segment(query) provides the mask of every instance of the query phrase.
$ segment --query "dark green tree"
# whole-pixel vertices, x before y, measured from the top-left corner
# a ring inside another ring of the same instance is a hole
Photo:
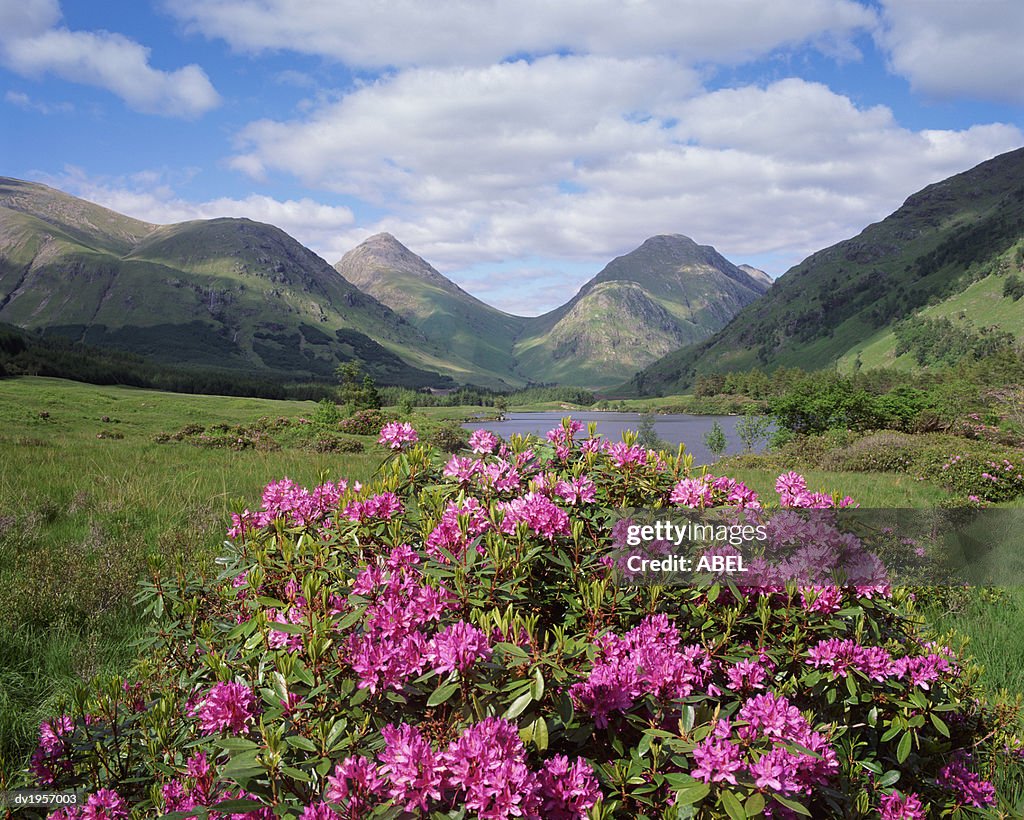
[[[341,363],[335,371],[339,378],[341,383],[339,394],[339,400],[341,404],[351,405],[354,410],[373,409],[379,409],[382,405],[381,398],[371,377],[363,372],[358,362],[354,361]]]

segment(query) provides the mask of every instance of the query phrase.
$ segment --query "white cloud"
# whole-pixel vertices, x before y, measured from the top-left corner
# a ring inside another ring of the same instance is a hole
[[[150,64],[150,50],[123,35],[104,31],[73,31],[57,25],[60,19],[60,6],[51,0],[30,0],[23,2],[4,0],[0,5],[0,62],[22,76],[40,76],[51,73],[73,82],[101,87],[120,97],[131,107],[140,111],[170,116],[195,117],[219,105],[220,98],[204,71],[194,63],[170,72],[153,68]]]
[[[972,0],[968,2],[952,2],[948,0],[884,0],[883,26],[875,37],[888,54],[892,70],[908,79],[915,90],[937,98],[980,98],[1015,103],[1024,103],[1024,61],[1020,56],[1024,41],[1024,4],[1018,0]]]
[[[645,58],[626,60],[590,57],[550,57],[531,62],[504,63],[482,68],[412,69],[363,85],[338,102],[321,107],[305,120],[282,122],[264,120],[250,124],[239,137],[243,152],[232,160],[234,167],[259,176],[269,169],[287,170],[311,184],[377,201],[389,200],[397,191],[404,198],[421,203],[469,205],[473,200],[513,197],[572,175],[575,166],[637,148],[644,137],[652,145],[661,140],[658,121],[631,122],[625,116],[634,111],[655,112],[675,97],[698,89],[696,75],[667,59]]]
[[[23,92],[9,91],[4,96],[5,102],[16,106],[25,110],[35,111],[47,115],[61,113],[67,113],[74,110],[74,106],[70,103],[64,102],[48,103],[35,100]]]
[[[479,263],[530,257],[603,263],[657,233],[685,233],[739,261],[768,254],[793,265],[809,253],[847,237],[894,210],[913,191],[1021,144],[1022,132],[1012,125],[980,125],[964,130],[914,132],[901,126],[886,106],[862,106],[820,84],[792,78],[769,84],[704,92],[691,72],[669,58],[550,57],[480,68],[408,69],[367,84],[295,121],[256,121],[243,131],[234,167],[259,175],[285,171],[306,183],[384,205],[390,215],[371,225],[340,233],[320,252],[332,262],[368,234],[385,229],[412,246],[446,274]]]
[[[104,179],[92,178],[79,169],[71,167],[59,176],[46,178],[41,181],[126,215],[155,224],[167,224],[192,220],[225,217],[242,217],[275,225],[302,243],[315,250],[330,244],[339,233],[350,230],[355,217],[348,207],[327,205],[308,198],[280,200],[264,195],[253,194],[243,198],[224,197],[193,203],[176,194],[173,186],[183,175],[171,175],[161,170],[149,170],[133,174],[130,178]],[[184,178],[190,177],[192,172],[185,172]]]
[[[421,65],[484,65],[519,54],[539,55],[565,51],[624,57],[661,53],[680,55],[690,63],[706,61],[730,63],[806,41],[821,41],[824,48],[842,50],[852,33],[874,26],[875,12],[853,0],[749,0],[652,0],[624,3],[619,0],[496,0],[477,2],[468,0],[311,0],[165,0],[167,11],[210,38],[221,38],[240,51],[288,50],[332,58],[353,65],[375,68]]]

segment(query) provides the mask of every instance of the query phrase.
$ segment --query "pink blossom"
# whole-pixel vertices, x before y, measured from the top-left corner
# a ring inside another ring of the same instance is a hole
[[[568,515],[544,496],[536,493],[529,493],[524,496],[500,503],[500,508],[505,512],[501,525],[502,532],[514,535],[518,522],[524,522],[531,531],[552,541],[558,535],[569,535],[570,531]]]
[[[429,811],[430,800],[441,800],[441,790],[444,784],[444,765],[417,727],[402,723],[399,727],[389,724],[380,731],[387,745],[379,757],[383,764],[382,773],[386,778],[388,795],[407,811],[418,809],[424,813]]]
[[[108,789],[100,789],[95,793],[89,796],[81,815],[82,820],[123,820],[129,816],[128,807],[123,798],[115,791]]]
[[[457,670],[464,674],[477,660],[487,660],[492,654],[486,634],[478,628],[464,621],[458,621],[435,635],[427,646],[425,652],[426,661],[438,675]]]
[[[908,793],[905,797],[896,792],[881,797],[879,805],[880,813],[880,820],[925,820],[927,815],[924,807],[915,793]]]
[[[966,765],[970,760],[969,755],[961,752],[955,755],[951,761],[940,770],[937,780],[939,786],[954,792],[959,802],[977,807],[982,807],[995,803],[995,788],[990,782],[982,780],[978,774],[969,770]]]
[[[418,441],[418,434],[411,424],[407,422],[391,422],[382,427],[378,441],[379,444],[385,445],[393,450],[398,450],[402,449],[404,444],[409,443],[414,443]]]
[[[543,769],[538,773],[537,783],[540,800],[540,816],[546,820],[583,820],[588,816],[588,812],[602,797],[598,783],[588,763],[582,757],[570,764],[568,757],[561,755],[556,755],[545,761]]]
[[[442,758],[450,785],[455,788],[465,790],[464,806],[471,812],[476,812],[481,820],[498,820],[525,815],[536,816],[536,776],[527,768],[524,747],[516,726],[502,718],[489,717],[467,728],[443,753]]]
[[[498,444],[498,438],[493,432],[483,429],[478,429],[471,434],[469,438],[469,445],[473,452],[479,454],[489,454],[493,453]]]
[[[345,809],[345,817],[351,820],[357,820],[376,803],[376,798],[383,793],[385,782],[378,773],[377,768],[368,758],[357,755],[348,757],[336,764],[333,774],[327,777],[328,788],[325,796],[327,802],[338,805]]]
[[[202,731],[208,734],[226,730],[236,734],[247,733],[256,714],[257,708],[256,699],[251,689],[243,684],[232,682],[215,684],[199,708],[198,715]]]
[[[717,731],[707,736],[694,748],[692,755],[696,766],[689,771],[692,777],[702,779],[705,783],[726,782],[733,785],[737,784],[735,773],[743,768],[742,757],[740,748],[728,740],[728,721],[719,721],[717,728],[722,730],[726,736],[722,738],[721,733]]]
[[[595,503],[596,497],[596,487],[593,481],[587,477],[582,475],[569,481],[561,480],[555,486],[555,494],[570,505]]]

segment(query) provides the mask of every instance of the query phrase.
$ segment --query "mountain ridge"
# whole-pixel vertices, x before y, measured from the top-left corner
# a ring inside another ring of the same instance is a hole
[[[643,393],[681,390],[705,373],[783,366],[810,369],[833,366],[884,328],[967,286],[969,278],[987,275],[998,266],[998,260],[1024,236],[1024,152],[1024,147],[992,158],[968,170],[932,184],[910,195],[896,211],[850,238],[813,253],[777,279],[762,301],[737,313],[726,327],[704,341],[671,353],[639,372],[630,382],[631,390]]]

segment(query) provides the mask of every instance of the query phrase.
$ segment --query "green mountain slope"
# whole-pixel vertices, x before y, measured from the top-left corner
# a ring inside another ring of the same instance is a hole
[[[468,294],[386,232],[369,238],[347,253],[333,266],[345,279],[385,304],[420,330],[425,337],[441,347],[454,359],[467,362],[467,377],[481,384],[506,385],[522,385],[526,381],[514,371],[511,353],[514,340],[520,333],[527,320],[498,310]]]
[[[380,382],[416,385],[447,383],[433,371],[445,364],[440,352],[410,324],[339,276],[328,264],[276,227],[241,219],[219,219],[153,227],[43,186],[9,179],[0,179],[0,321],[67,336],[94,345],[117,347],[172,363],[278,373],[294,377],[330,378],[338,363],[357,357]]]
[[[764,274],[744,272],[713,250],[680,235],[653,237],[629,254],[612,261],[565,305],[536,318],[517,317],[494,309],[462,290],[388,234],[377,234],[344,256],[335,266],[344,277],[404,317],[453,358],[461,358],[486,377],[510,384],[555,382],[586,387],[600,387],[615,384],[658,357],[710,334],[770,286]]]
[[[767,290],[771,284],[740,269],[708,246],[701,246],[681,234],[654,236],[630,253],[613,260],[566,304],[529,322],[514,348],[519,372],[541,374],[549,380],[601,388],[622,382],[631,373],[673,350],[704,338],[725,325],[736,313]]]
[[[697,374],[761,367],[794,366],[812,369],[830,366],[848,354],[854,354],[896,322],[963,289],[971,279],[988,273],[1024,234],[1024,148],[993,158],[968,171],[932,185],[909,197],[902,207],[881,222],[869,226],[857,236],[814,254],[783,275],[759,302],[738,313],[726,327],[705,341],[670,354],[636,375],[632,388],[644,393],[671,391],[690,384]]]

